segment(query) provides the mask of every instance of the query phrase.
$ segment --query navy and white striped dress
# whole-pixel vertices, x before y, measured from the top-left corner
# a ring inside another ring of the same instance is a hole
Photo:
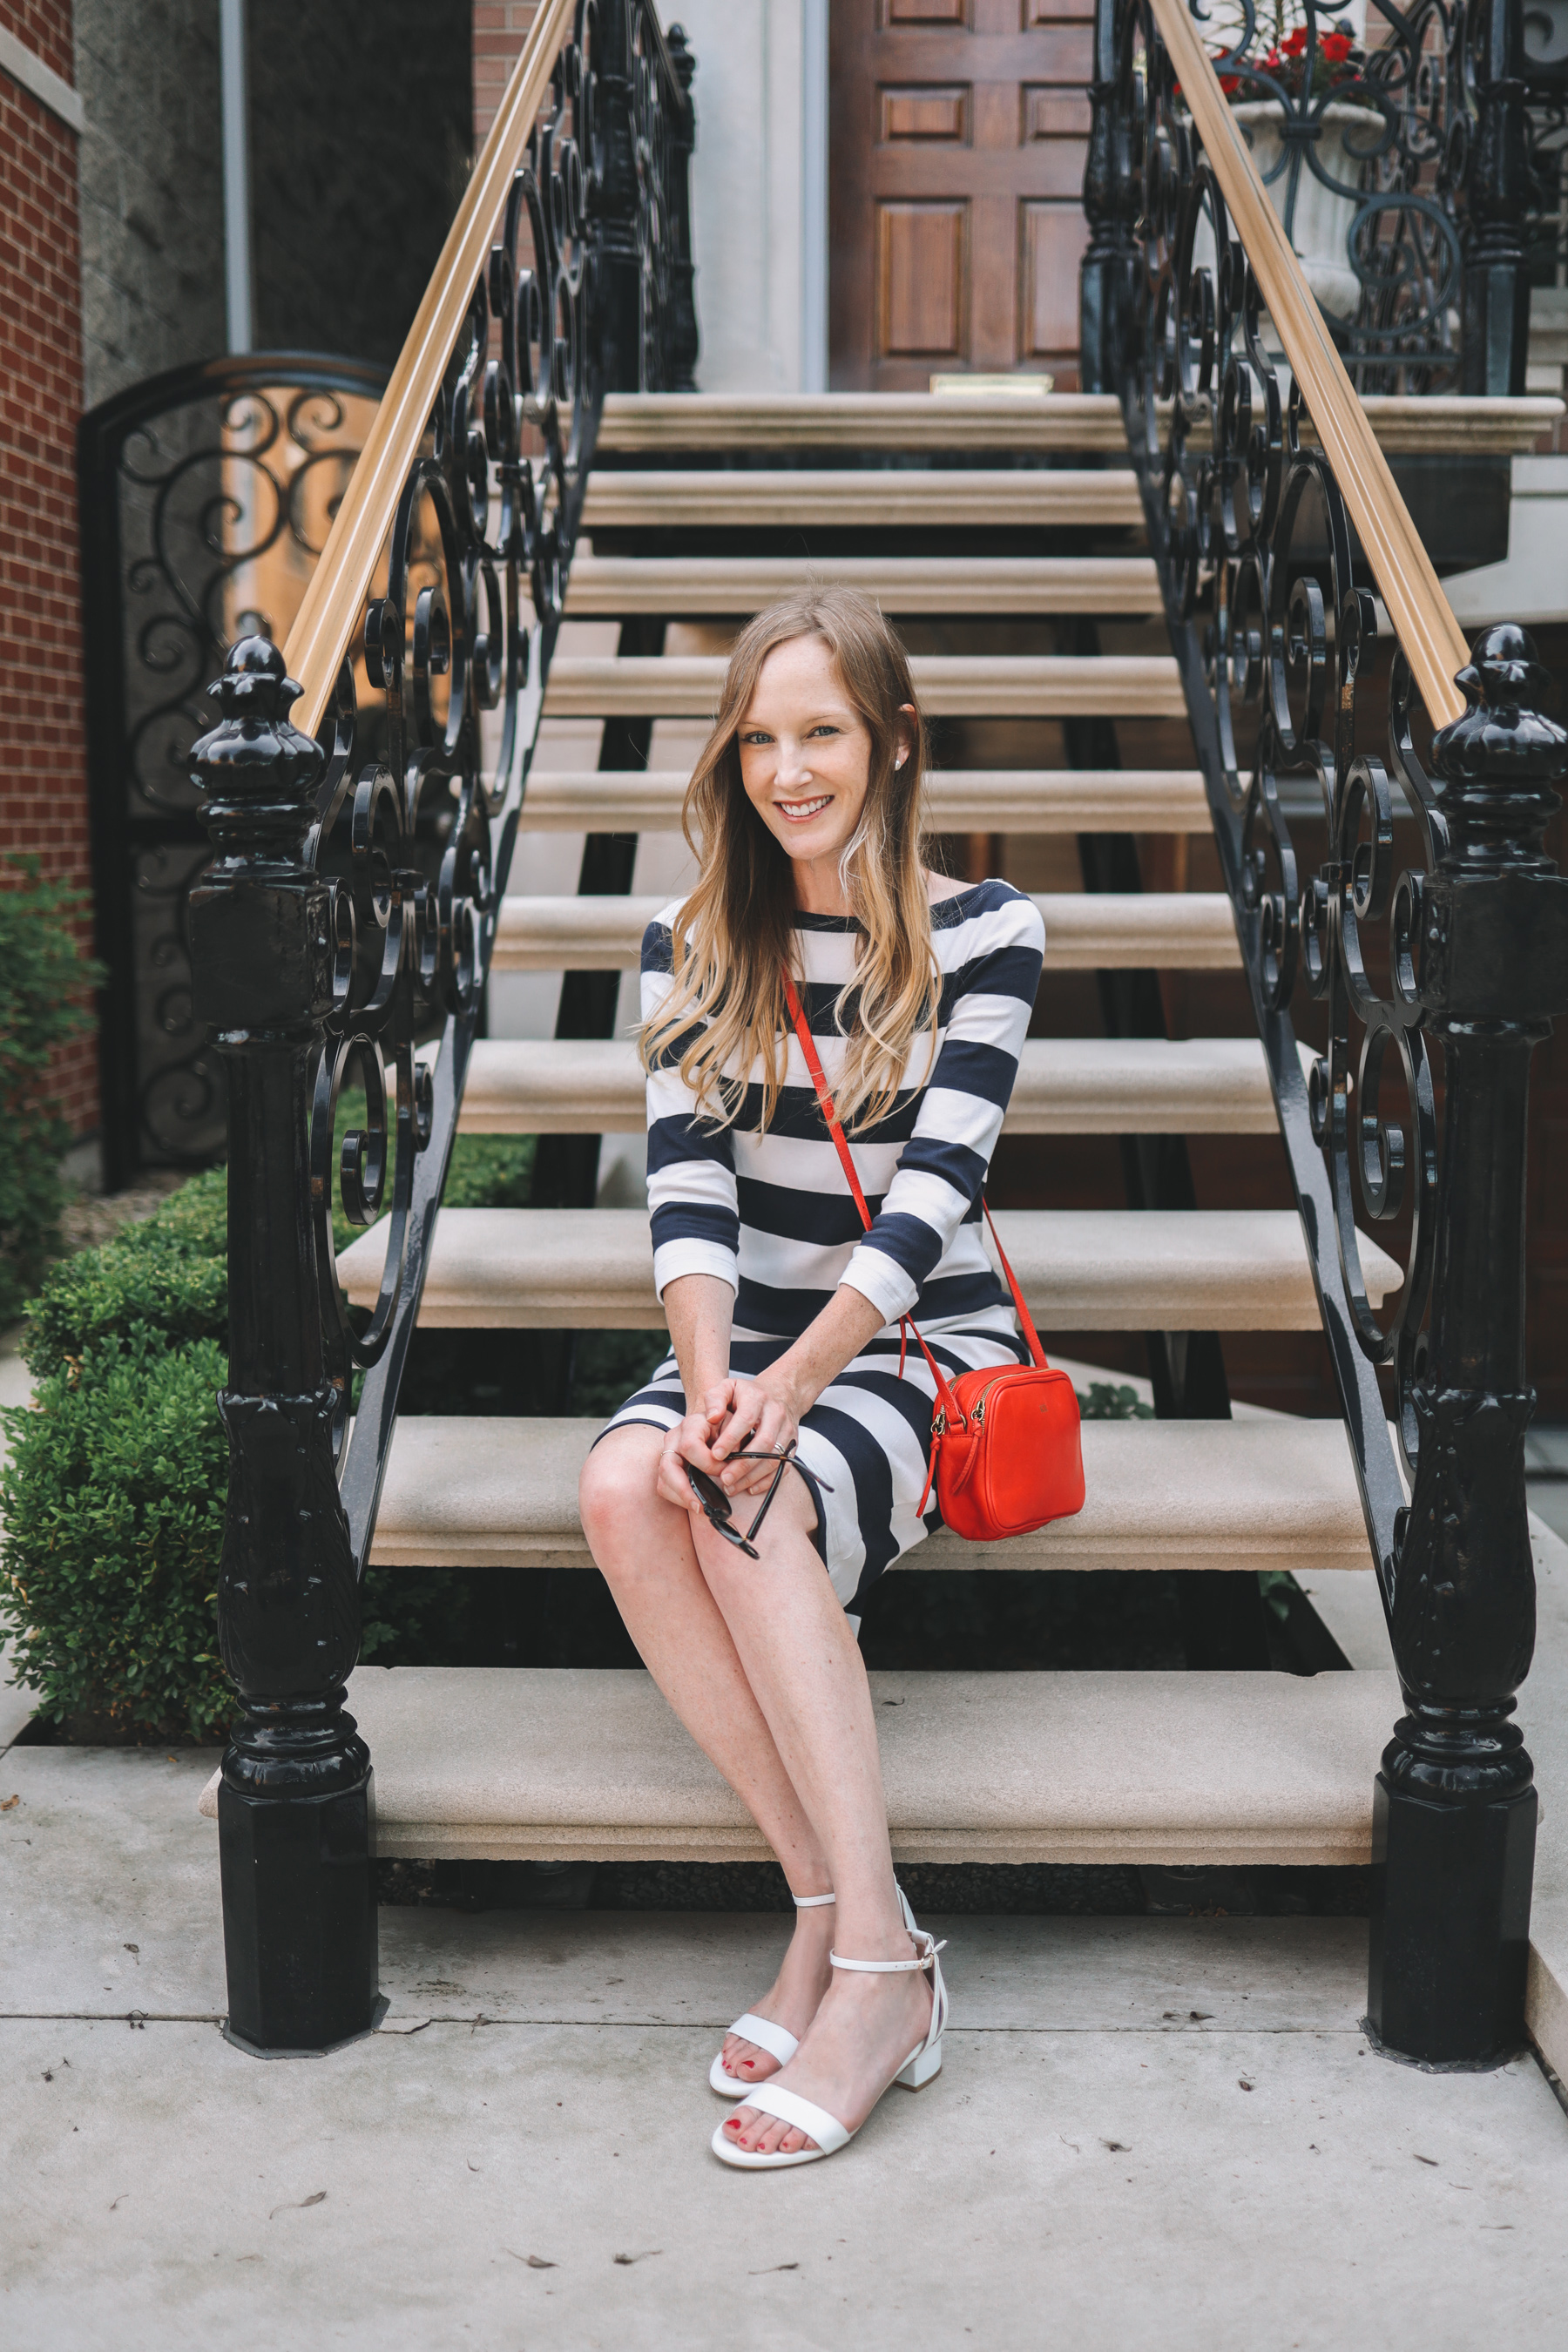
[[[1044,927],[1035,904],[1005,883],[991,879],[932,904],[932,938],[942,982],[934,1060],[929,1030],[918,1037],[897,1103],[882,1122],[850,1139],[874,1224],[866,1232],[816,1098],[798,1038],[789,1034],[784,1085],[766,1133],[760,1131],[763,1089],[756,1070],[737,1121],[721,1129],[702,1119],[678,1070],[679,1046],[647,1080],[648,1182],[657,1289],[692,1273],[713,1275],[736,1291],[730,1371],[752,1378],[778,1358],[847,1282],[880,1307],[888,1327],[827,1386],[802,1421],[798,1456],[817,1497],[819,1546],[837,1596],[855,1613],[878,1574],[941,1523],[933,1500],[921,1518],[935,1384],[912,1342],[900,1374],[900,1316],[911,1311],[949,1378],[969,1369],[1028,1360],[1010,1301],[984,1246],[979,1195],[1015,1080],[1043,962]],[[805,1006],[830,1087],[836,1087],[847,1047],[834,1023],[834,1001],[854,971],[854,920],[800,913],[795,919]],[[606,1424],[672,1426],[686,1411],[679,1370],[672,1355]],[[643,1017],[657,1013],[670,988],[676,901],[648,927],[642,948]]]

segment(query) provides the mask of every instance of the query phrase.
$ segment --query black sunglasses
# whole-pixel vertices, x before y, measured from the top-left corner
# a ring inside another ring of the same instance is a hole
[[[795,1441],[781,1456],[771,1453],[742,1452],[727,1458],[731,1460],[776,1461],[775,1474],[744,1537],[732,1524],[732,1507],[730,1496],[710,1475],[686,1461],[684,1465],[688,1479],[710,1524],[720,1536],[754,1559],[760,1558],[752,1540],[759,1530],[782,1482],[784,1471],[793,1464]],[[816,1477],[815,1483],[829,1493],[834,1491],[826,1480]],[[797,1461],[794,1465],[803,1476],[806,1475]]]

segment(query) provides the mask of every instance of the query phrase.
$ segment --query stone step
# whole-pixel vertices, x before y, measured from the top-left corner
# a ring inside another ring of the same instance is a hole
[[[1261,1045],[1256,1039],[1112,1040],[1092,1039],[1027,1039],[1005,1122],[1007,1134],[1174,1133],[1273,1133],[1277,1123]],[[458,1126],[466,1133],[640,1133],[645,1128],[645,1077],[632,1040],[479,1040],[473,1046]]]
[[[587,488],[582,527],[591,535],[603,530],[1142,530],[1143,515],[1135,476],[1130,469],[1002,468],[910,470],[854,469],[593,471]]]
[[[596,449],[624,454],[778,448],[1093,452],[1124,456],[1128,444],[1114,395],[1029,394],[608,394]],[[1516,396],[1363,394],[1360,403],[1384,450],[1400,454],[1529,454],[1563,415],[1552,396]],[[1310,416],[1303,418],[1303,442],[1314,441]]]
[[[1031,1311],[1045,1330],[1317,1330],[1321,1320],[1299,1220],[1292,1211],[1005,1210],[995,1220]],[[446,1209],[439,1215],[419,1318],[426,1328],[662,1328],[664,1313],[653,1292],[648,1219],[641,1209]],[[384,1228],[377,1225],[338,1258],[339,1279],[353,1304],[373,1307],[379,1293]],[[1400,1270],[1364,1238],[1362,1254],[1373,1304],[1400,1285]]]
[[[943,1528],[908,1555],[907,1569],[1128,1570],[1197,1569],[1370,1571],[1371,1561],[1350,1454],[1342,1423],[1279,1417],[1247,1421],[1084,1423],[1082,1432],[1087,1496],[1083,1511],[1029,1535],[994,1544],[968,1544]],[[584,1417],[521,1418],[403,1417],[396,1425],[371,1557],[384,1566],[592,1567],[577,1511],[578,1475],[602,1422]]]
[[[572,619],[651,613],[668,616],[750,614],[804,586],[827,581],[862,590],[890,614],[959,615],[1057,614],[1142,614],[1163,609],[1153,562],[1148,558],[966,558],[961,562],[938,559],[834,557],[817,564],[802,558],[679,557],[644,558],[577,556],[571,568],[566,611]]]
[[[900,1862],[1327,1864],[1371,1860],[1374,1775],[1401,1705],[1393,1674],[876,1673],[871,1677],[894,1856]],[[387,1858],[767,1860],[770,1853],[743,1807],[641,1670],[366,1668],[353,1675],[348,1702],[374,1759],[378,1853]],[[216,1817],[216,1775],[200,1801]]]
[[[1131,894],[1034,894],[1046,925],[1045,963],[1047,971],[1140,967],[1209,970],[1239,968],[1240,959],[1229,899],[1221,893],[1145,893]],[[498,971],[637,969],[645,928],[669,902],[668,896],[510,897],[502,902],[492,965]]]
[[[1125,458],[1128,441],[1114,395],[1041,394],[1032,389],[1016,394],[611,394],[605,397],[596,451],[624,454],[773,448],[1040,451],[1110,453]]]
[[[1040,716],[1185,717],[1185,706],[1173,657],[1163,656],[915,656],[910,664],[922,709],[930,716]],[[728,663],[714,656],[561,656],[550,667],[545,701],[546,718],[692,718],[710,722],[717,708]]]
[[[990,831],[1025,835],[1116,831],[1208,835],[1212,822],[1200,771],[1068,771],[1023,769],[932,772],[926,779],[926,800],[932,831]],[[522,822],[525,831],[678,831],[689,771],[580,772],[534,769],[529,774]]]

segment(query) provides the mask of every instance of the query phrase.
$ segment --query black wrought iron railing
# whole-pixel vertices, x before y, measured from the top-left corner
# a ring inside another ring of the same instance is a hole
[[[231,1475],[218,1594],[219,1643],[243,1711],[223,1761],[218,1804],[232,2040],[258,2051],[321,2049],[369,2027],[377,1994],[371,1759],[342,1702],[359,1643],[359,1595],[550,668],[605,390],[688,389],[696,352],[687,192],[692,62],[677,27],[666,37],[650,0],[543,0],[283,650],[256,634],[234,644],[215,692],[223,717],[191,753],[215,860],[189,903],[195,998],[228,1077],[230,1360],[223,1402]],[[363,1328],[346,1316],[334,1271],[331,1211],[334,1187],[353,1223],[386,1219],[380,1298]],[[340,1134],[346,1087],[358,1080],[365,1112]],[[437,1029],[434,1062],[415,1049]]]
[[[1119,392],[1318,1293],[1405,1701],[1375,1790],[1380,1896],[1372,1945],[1370,2023],[1390,2050],[1434,2063],[1492,2063],[1521,2042],[1536,1796],[1514,1706],[1532,1651],[1535,1601],[1522,1468],[1531,1403],[1523,1355],[1526,1102],[1531,1052],[1568,1003],[1568,887],[1542,850],[1568,742],[1540,708],[1546,682],[1523,629],[1500,625],[1468,650],[1361,409],[1338,345],[1268,195],[1240,123],[1186,0],[1102,0],[1097,32],[1091,248],[1083,276],[1086,386]],[[1328,853],[1316,873],[1302,872],[1279,791],[1287,773],[1317,779]],[[1404,1255],[1405,1282],[1383,1321],[1372,1311],[1362,1270],[1360,1222]],[[1306,998],[1326,1009],[1327,1045],[1304,1078],[1289,1007]],[[1387,710],[1383,747],[1363,714],[1369,697]]]
[[[1208,0],[1196,14],[1205,48],[1353,383],[1363,392],[1447,392],[1517,396],[1525,391],[1530,257],[1546,184],[1556,161],[1550,110],[1526,108],[1529,35],[1517,0]],[[1123,200],[1106,156],[1093,157],[1085,198],[1092,225]],[[1095,72],[1101,83],[1113,77],[1101,43]]]

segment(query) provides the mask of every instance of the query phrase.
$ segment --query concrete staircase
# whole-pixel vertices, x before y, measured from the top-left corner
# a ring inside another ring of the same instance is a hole
[[[896,615],[992,616],[1017,625],[1062,614],[1147,622],[1160,604],[1113,404],[1075,398],[1026,403],[832,396],[795,403],[617,398],[609,403],[586,517],[595,544],[571,573],[570,618],[734,619],[814,573],[866,586]],[[1392,1675],[895,1674],[875,1677],[897,1853],[910,1860],[1343,1863],[1370,1857],[1373,1772],[1399,1706]],[[381,1851],[419,1856],[753,1858],[763,1848],[738,1804],[638,1672],[360,1670],[350,1696],[374,1753]],[[1371,1570],[1349,1451],[1338,1423],[1262,1417],[1225,1422],[1088,1423],[1083,1515],[1010,1544],[972,1549],[944,1533],[917,1550],[910,1568]],[[1102,1210],[1006,1213],[1001,1228],[1045,1330],[1310,1330],[1319,1320],[1305,1252],[1293,1213]],[[405,1418],[396,1430],[373,1556],[384,1565],[589,1568],[574,1490],[595,1422]],[[449,1328],[657,1328],[646,1213],[633,1209],[444,1211],[424,1293],[423,1321]],[[1254,1039],[1113,1040],[1031,1041],[1007,1120],[1012,1134],[1256,1134],[1274,1126],[1261,1050]],[[970,834],[1207,833],[1201,778],[1193,771],[1034,769],[941,773],[931,793],[938,827]],[[918,656],[919,688],[933,716],[1183,717],[1175,665],[1165,656],[1000,652]],[[642,1079],[629,1042],[485,1041],[476,1048],[461,1119],[470,1132],[628,1134],[642,1128]],[[1045,894],[1047,969],[1237,966],[1228,903],[1199,893],[1101,896]],[[707,719],[724,665],[715,654],[616,659],[563,652],[550,674],[546,719]],[[503,910],[497,971],[631,969],[656,898],[518,896]],[[678,826],[684,771],[575,773],[551,763],[547,740],[523,812],[528,831],[670,833]],[[339,1259],[349,1297],[368,1306],[378,1287],[383,1237],[373,1231]],[[1006,530],[1032,533],[1039,553],[964,549]],[[1367,1247],[1375,1288],[1397,1283],[1397,1269]],[[1390,402],[1384,436],[1416,427]]]

